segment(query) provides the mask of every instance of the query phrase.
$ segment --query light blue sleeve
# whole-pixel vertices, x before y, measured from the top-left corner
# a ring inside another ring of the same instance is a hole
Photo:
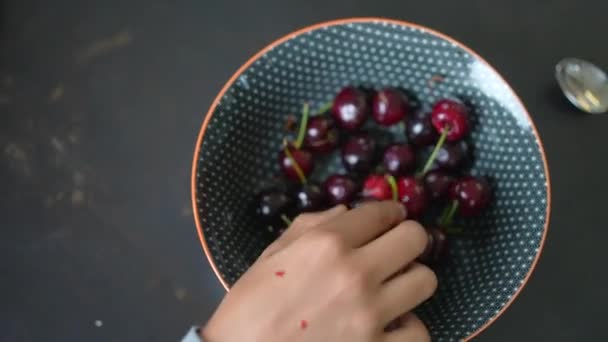
[[[198,333],[199,329],[198,327],[192,327],[189,331],[183,338],[181,341],[182,342],[203,342]]]

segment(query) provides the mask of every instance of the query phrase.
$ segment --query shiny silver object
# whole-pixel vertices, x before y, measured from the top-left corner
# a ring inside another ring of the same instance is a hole
[[[605,113],[608,109],[608,76],[604,71],[595,65],[587,61],[575,58],[565,58],[556,65],[555,72],[555,76],[563,92],[570,102],[580,109],[588,113],[595,114]]]

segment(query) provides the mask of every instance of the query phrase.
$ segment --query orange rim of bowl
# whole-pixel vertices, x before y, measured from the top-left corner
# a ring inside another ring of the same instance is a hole
[[[421,25],[399,20],[376,17],[361,17],[332,20],[311,25],[292,32],[274,41],[248,59],[229,79],[215,98],[206,115],[198,136],[194,153],[191,177],[191,197],[193,209],[193,214],[199,237],[203,250],[215,274],[225,289],[229,292],[229,285],[222,276],[214,260],[206,241],[199,217],[199,210],[196,197],[197,191],[197,169],[200,151],[205,134],[214,112],[225,93],[232,86],[239,76],[257,60],[273,48],[304,33],[316,30],[325,27],[354,23],[382,22],[415,28],[429,33],[448,41],[461,48],[488,66],[507,86],[509,90],[513,93],[519,104],[524,111],[531,125],[535,137],[540,150],[546,179],[547,197],[545,224],[538,251],[522,284],[495,316],[464,339],[466,342],[477,336],[498,319],[515,300],[528,282],[539,260],[543,250],[548,230],[551,210],[551,185],[548,165],[544,148],[537,129],[525,106],[519,97],[504,78],[483,58],[464,44],[442,33]]]

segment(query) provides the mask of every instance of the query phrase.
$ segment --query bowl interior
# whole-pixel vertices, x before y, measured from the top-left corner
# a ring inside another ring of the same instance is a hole
[[[265,49],[233,79],[211,112],[203,131],[195,162],[193,182],[197,221],[218,274],[228,286],[233,284],[272,240],[274,235],[258,225],[247,208],[260,181],[278,173],[276,156],[284,136],[284,124],[289,113],[298,113],[304,100],[316,108],[329,101],[344,85],[360,85],[369,87],[398,86],[414,93],[422,109],[444,97],[460,97],[475,108],[475,127],[471,137],[475,160],[471,174],[489,176],[494,182],[495,198],[493,206],[480,217],[461,223],[472,231],[468,237],[452,238],[449,262],[438,270],[440,285],[437,294],[417,310],[436,340],[462,339],[473,334],[497,316],[524,284],[542,246],[548,211],[548,184],[541,146],[527,112],[508,85],[488,64],[463,46],[433,31],[396,22],[377,20],[358,20],[324,25],[292,35]],[[313,178],[321,179],[328,173],[343,170],[337,157],[329,159],[328,166],[316,172]]]

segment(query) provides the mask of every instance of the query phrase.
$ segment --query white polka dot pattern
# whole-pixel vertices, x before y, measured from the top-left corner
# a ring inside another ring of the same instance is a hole
[[[471,172],[475,175],[486,175],[492,179],[495,187],[494,206],[480,217],[461,224],[471,229],[473,236],[451,239],[450,262],[439,270],[440,287],[436,296],[417,310],[437,341],[454,341],[470,335],[495,316],[521,287],[539,250],[545,226],[547,207],[547,182],[540,148],[524,109],[505,83],[487,64],[457,45],[425,30],[389,23],[371,21],[328,26],[298,35],[271,49],[246,69],[224,95],[214,112],[204,136],[196,172],[198,217],[215,264],[226,282],[232,285],[271,241],[272,237],[263,227],[257,227],[247,208],[257,184],[277,172],[276,155],[284,135],[283,127],[287,113],[297,113],[305,100],[317,107],[328,101],[345,85],[359,85],[371,87],[398,86],[414,92],[424,107],[441,98],[456,96],[465,99],[475,110],[475,129],[472,135],[475,159]],[[334,157],[322,174],[342,170],[339,161]]]

